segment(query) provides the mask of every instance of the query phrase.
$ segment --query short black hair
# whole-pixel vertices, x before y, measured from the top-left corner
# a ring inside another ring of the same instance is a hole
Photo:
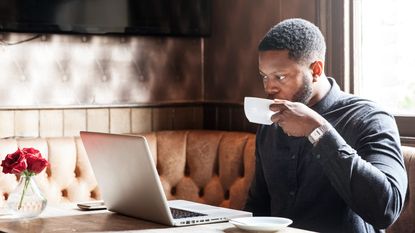
[[[258,51],[281,50],[288,50],[289,54],[289,58],[299,63],[311,63],[318,59],[323,60],[324,62],[326,47],[324,37],[318,27],[312,23],[306,20],[298,18],[283,20],[269,30],[261,41],[258,47]]]

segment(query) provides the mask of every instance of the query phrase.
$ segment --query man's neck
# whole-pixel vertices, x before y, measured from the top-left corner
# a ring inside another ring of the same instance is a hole
[[[315,85],[313,92],[315,93],[309,102],[308,106],[312,106],[319,102],[320,100],[324,98],[329,91],[331,87],[330,83],[328,79],[325,75],[321,75],[323,76],[320,76],[318,82],[317,82],[313,85]]]

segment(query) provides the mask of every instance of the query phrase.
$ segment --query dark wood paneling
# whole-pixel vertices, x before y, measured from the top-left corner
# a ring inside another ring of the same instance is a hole
[[[415,148],[415,137],[401,137],[401,144],[407,146],[414,146]]]
[[[244,112],[244,110],[242,106],[231,106],[230,109],[230,128],[233,130],[239,131],[244,129],[244,123],[246,119]]]
[[[415,129],[414,118],[409,116],[395,116],[397,123],[399,129],[400,135],[408,137],[415,137]]]
[[[281,19],[296,18],[302,18],[310,21],[314,23],[317,23],[317,13],[316,9],[317,1],[319,0],[292,0],[286,1],[282,0],[281,3],[280,9]]]
[[[153,110],[152,129],[153,131],[166,130],[172,130],[174,125],[173,123],[174,119],[174,108],[172,107],[162,107],[158,108],[154,108]]]
[[[243,96],[259,96],[263,95],[262,82],[257,79],[258,75],[258,65],[257,44],[270,27],[279,21],[279,1],[273,0],[257,0],[253,1],[243,0],[213,0],[212,35],[205,40],[205,101],[218,101],[236,103],[243,103]]]
[[[217,123],[218,130],[230,130],[232,129],[231,126],[232,119],[231,114],[231,107],[229,106],[218,106],[217,109],[218,112],[217,113],[218,118],[217,119],[218,122]]]
[[[337,82],[342,90],[349,91],[349,84],[348,79],[350,78],[346,74],[350,73],[345,71],[350,67],[346,67],[345,52],[349,48],[348,41],[345,40],[345,23],[344,0],[339,0],[331,2],[331,7],[329,10],[330,17],[327,19],[331,21],[330,27],[328,32],[329,36],[330,44],[329,42],[330,47],[328,47],[327,52],[330,56],[331,60],[328,64],[330,66],[331,72],[329,75],[336,79]]]
[[[175,108],[174,111],[173,127],[175,130],[184,129],[201,129],[203,126],[203,110],[202,106],[196,106],[194,107],[190,106],[188,107],[183,107]]]
[[[204,120],[203,111],[203,104],[186,104],[186,106],[181,106],[177,104],[165,105],[167,106],[156,107],[152,108],[152,131],[165,130],[172,130],[195,129],[203,129],[203,118]]]
[[[205,104],[204,111],[204,122],[203,129],[218,130],[243,131],[251,132],[255,133],[257,128],[256,124],[249,123],[244,114],[243,106],[239,104],[220,104],[211,103]]]
[[[213,129],[211,130],[217,129],[217,113],[216,106],[209,104],[205,104],[203,108],[203,128],[206,129]]]

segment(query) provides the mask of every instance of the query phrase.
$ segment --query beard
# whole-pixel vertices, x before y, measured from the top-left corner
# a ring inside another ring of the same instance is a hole
[[[293,102],[299,102],[304,104],[307,105],[311,98],[312,94],[312,78],[311,76],[310,78],[311,74],[303,74],[303,85],[294,95],[292,99]]]

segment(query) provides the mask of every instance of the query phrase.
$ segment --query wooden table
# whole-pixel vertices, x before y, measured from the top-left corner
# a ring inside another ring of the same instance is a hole
[[[177,232],[184,233],[217,233],[221,232],[230,233],[246,233],[247,231],[240,230],[228,222],[181,227],[171,227],[129,217],[107,211],[81,211],[74,209],[52,209],[49,207],[48,211],[36,218],[20,220],[6,217],[0,218],[0,232],[15,233],[19,233],[23,232],[27,233],[50,232],[62,233],[73,232],[124,232],[163,233],[173,233]],[[310,232],[303,230],[287,227],[277,233],[303,233]]]

